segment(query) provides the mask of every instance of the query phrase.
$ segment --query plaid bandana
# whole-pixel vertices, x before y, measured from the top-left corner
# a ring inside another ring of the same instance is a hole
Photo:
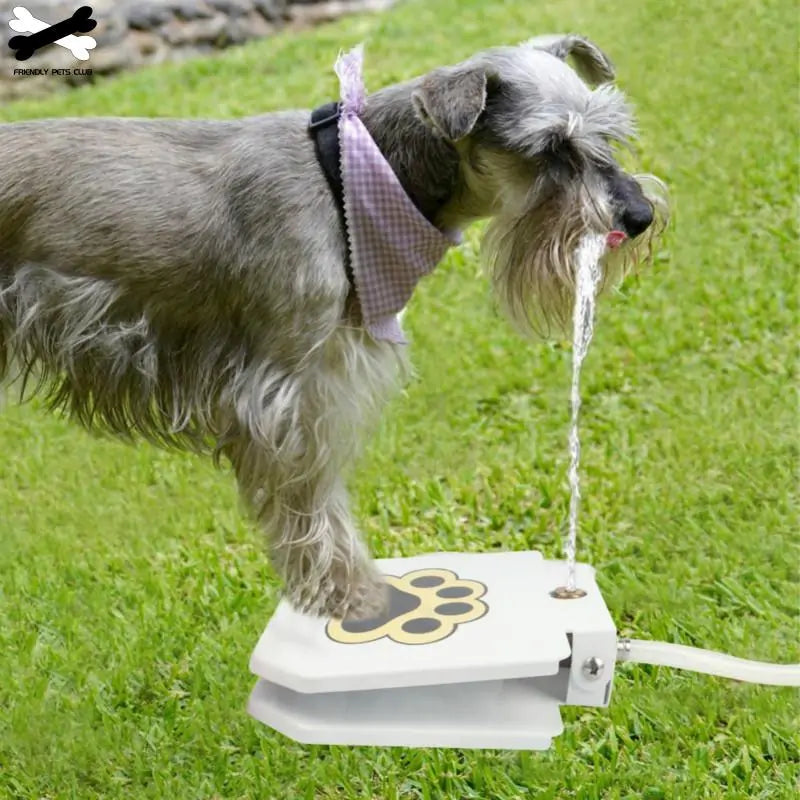
[[[430,223],[415,206],[359,117],[366,99],[362,76],[363,49],[360,45],[346,54],[340,55],[334,68],[340,80],[341,94],[339,132],[346,227],[355,286],[365,327],[374,339],[400,344],[406,343],[397,315],[407,304],[419,280],[433,270],[448,248],[460,242],[460,233],[445,234]]]

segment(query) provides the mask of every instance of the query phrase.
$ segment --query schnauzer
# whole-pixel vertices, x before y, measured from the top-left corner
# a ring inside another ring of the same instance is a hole
[[[51,402],[89,428],[205,452],[231,462],[243,498],[266,534],[271,559],[294,606],[308,613],[352,617],[375,616],[385,604],[385,587],[351,518],[344,480],[365,432],[407,371],[406,346],[396,317],[419,281],[472,221],[488,218],[483,247],[498,300],[522,331],[546,335],[566,329],[574,298],[575,250],[586,234],[607,237],[604,273],[608,285],[649,255],[653,239],[667,219],[661,182],[623,172],[615,158],[616,148],[633,140],[634,122],[606,54],[584,37],[560,34],[481,52],[465,61],[364,96],[359,85],[359,52],[337,61],[343,100],[316,110],[272,113],[235,121],[100,119],[43,120],[0,125],[0,376],[19,380],[21,399],[42,390]]]

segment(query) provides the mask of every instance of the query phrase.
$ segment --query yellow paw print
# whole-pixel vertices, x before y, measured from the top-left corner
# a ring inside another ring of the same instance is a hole
[[[390,591],[389,608],[383,616],[365,620],[331,620],[326,627],[327,636],[335,642],[347,644],[367,643],[386,637],[399,644],[428,644],[442,640],[454,633],[458,625],[479,619],[488,612],[488,606],[480,599],[487,591],[486,586],[478,581],[462,579],[455,573],[446,569],[419,569],[400,576],[384,576]]]

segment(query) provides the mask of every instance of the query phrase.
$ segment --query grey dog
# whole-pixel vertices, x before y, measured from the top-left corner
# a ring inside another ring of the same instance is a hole
[[[309,111],[288,111],[233,121],[116,119],[46,120],[0,125],[0,378],[19,380],[23,399],[42,389],[51,403],[90,428],[207,452],[231,462],[243,497],[266,534],[270,556],[295,607],[313,614],[361,617],[377,614],[385,603],[386,590],[349,513],[345,477],[364,435],[408,370],[404,346],[372,339],[362,326],[345,267],[347,237],[308,132]],[[622,231],[628,240],[604,258],[608,285],[646,257],[667,213],[660,182],[648,176],[630,176],[615,161],[615,146],[635,137],[632,113],[613,80],[612,63],[596,45],[576,35],[554,35],[479,53],[463,62],[370,94],[361,118],[409,196],[425,217],[440,229],[461,230],[477,219],[490,219],[482,244],[498,300],[522,330],[545,335],[565,329],[574,296],[574,250],[586,232]]]

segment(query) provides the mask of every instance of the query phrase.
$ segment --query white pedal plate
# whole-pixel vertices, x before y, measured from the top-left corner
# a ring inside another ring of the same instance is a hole
[[[577,564],[577,584],[587,595],[577,599],[556,599],[550,593],[566,581],[566,563],[544,560],[538,552],[438,553],[376,562],[389,582],[392,601],[383,618],[364,621],[328,620],[301,615],[282,601],[251,655],[250,669],[259,679],[247,707],[253,716],[298,741],[311,743],[496,748],[546,749],[562,729],[559,706],[565,703],[600,706],[608,704],[616,652],[616,630],[589,565]],[[580,667],[590,656],[606,664],[601,676],[586,674]]]

